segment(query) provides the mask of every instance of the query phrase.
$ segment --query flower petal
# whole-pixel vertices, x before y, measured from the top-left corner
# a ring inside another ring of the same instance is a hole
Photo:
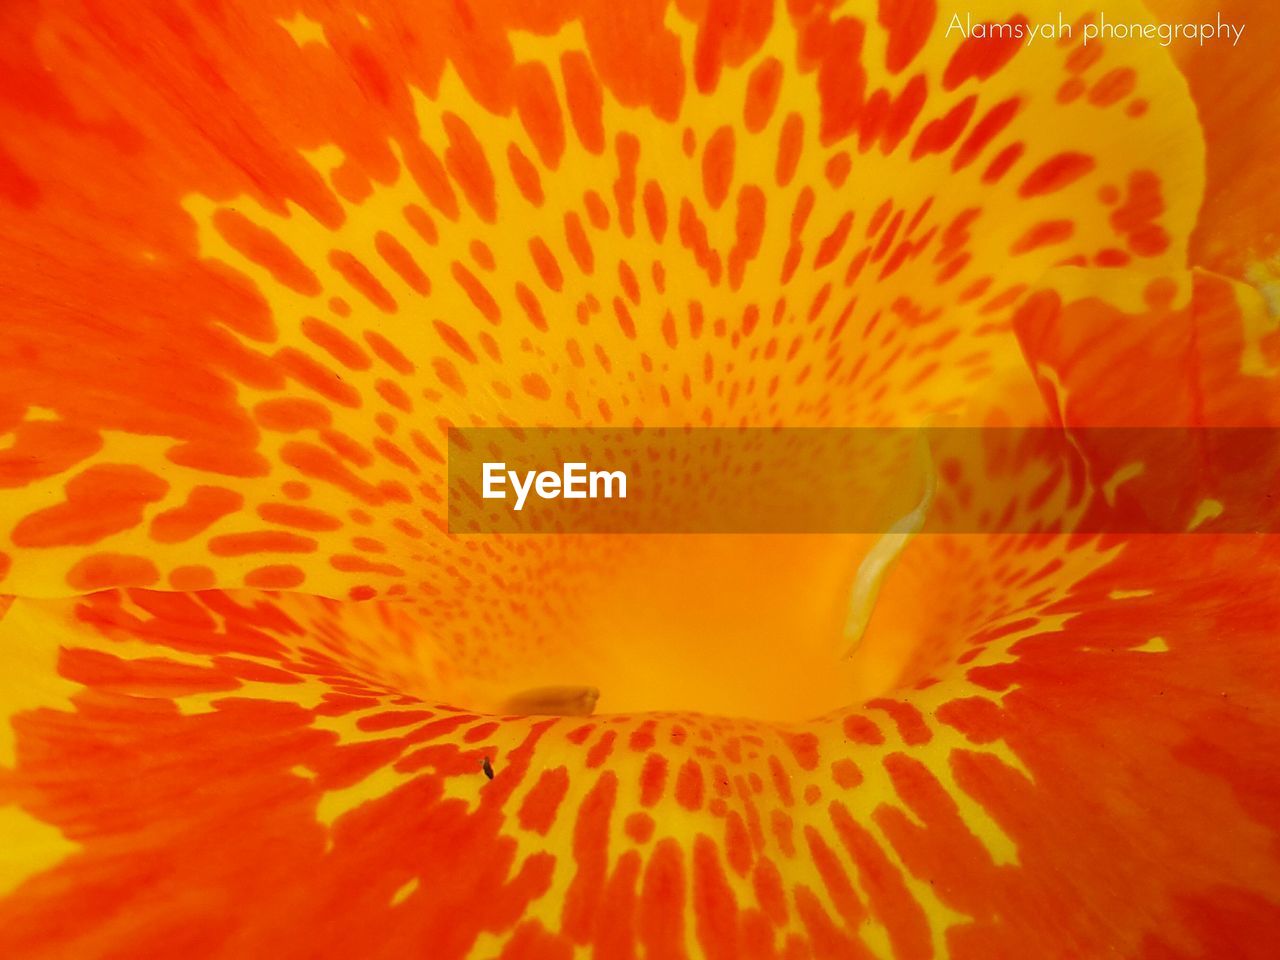
[[[444,15],[456,29],[333,12],[316,21],[258,5],[236,17],[117,8],[77,14],[14,7],[11,43],[26,93],[5,106],[19,136],[6,149],[8,227],[0,282],[14,290],[0,361],[17,372],[0,395],[0,425],[14,434],[5,460],[7,591],[48,597],[121,586],[184,589],[245,586],[360,598],[455,591],[464,554],[440,535],[444,428],[450,424],[878,424],[1018,407],[1031,385],[1008,323],[1018,299],[1053,263],[1181,267],[1202,186],[1201,146],[1190,100],[1159,47],[964,42],[941,28],[952,10],[888,5],[875,20],[813,8],[660,15],[658,4],[636,6],[625,26],[597,8]],[[1015,6],[990,3],[991,19],[1013,18]],[[147,55],[158,36],[173,56]]]
[[[1277,710],[1269,661],[1280,559],[1269,538],[1146,537],[1109,550],[1047,538],[927,538],[905,556],[880,620],[858,656],[917,635],[915,654],[877,699],[800,727],[682,715],[502,719],[478,716],[405,691],[449,685],[448,671],[414,654],[412,608],[395,604],[336,604],[286,595],[107,593],[77,601],[17,601],[0,627],[0,645],[57,660],[57,679],[15,703],[8,679],[4,699],[17,740],[2,796],[49,829],[24,835],[48,840],[25,864],[29,875],[0,906],[0,944],[9,954],[162,954],[180,939],[196,954],[281,948],[381,955],[397,949],[460,957],[473,948],[554,955],[579,944],[709,956],[781,951],[792,941],[855,955],[985,957],[1069,947],[1081,953],[1250,949],[1280,922],[1274,838],[1279,827]],[[921,612],[921,589],[950,611],[946,622]]]

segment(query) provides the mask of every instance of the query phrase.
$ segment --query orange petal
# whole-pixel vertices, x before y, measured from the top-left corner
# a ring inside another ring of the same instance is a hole
[[[220,19],[121,8],[77,14],[12,5],[7,36],[24,94],[8,98],[7,226],[0,281],[14,291],[0,361],[16,372],[0,397],[0,424],[16,436],[0,475],[6,489],[5,590],[49,597],[122,585],[177,590],[249,586],[355,598],[456,592],[467,554],[441,536],[444,430],[448,424],[842,425],[914,422],[940,414],[981,419],[994,406],[1024,420],[1029,379],[1008,324],[1019,298],[1054,263],[1142,263],[1151,270],[1180,268],[1203,183],[1193,106],[1158,47],[989,44],[947,36],[948,10],[890,5],[873,21],[811,8],[659,14],[659,5],[636,6],[625,26],[604,8],[510,11],[477,20],[461,9],[417,22],[263,8]],[[1122,95],[1068,97],[1072,83],[1122,88]],[[158,35],[175,56],[148,57]],[[991,4],[996,19],[1013,18],[1015,7]]]
[[[1280,91],[1273,82],[1272,41],[1280,27],[1280,11],[1274,5],[1235,0],[1215,4],[1202,0],[1147,0],[1154,15],[1162,20],[1217,24],[1219,19],[1244,28],[1238,42],[1178,43],[1169,48],[1189,84],[1206,137],[1207,158],[1205,203],[1192,240],[1192,263],[1274,291],[1280,276],[1280,240],[1274,225],[1280,221],[1280,191],[1276,191],[1270,160],[1280,149],[1280,129],[1272,122],[1253,120],[1275,116],[1280,110]],[[1271,314],[1277,312],[1273,292]]]
[[[204,949],[289,942],[292,950],[382,953],[416,944],[450,955],[537,943],[543,956],[581,944],[647,945],[660,954],[740,955],[750,942],[769,955],[794,939],[814,948],[913,956],[1050,952],[1068,943],[1085,955],[1156,947],[1189,953],[1246,944],[1276,923],[1276,709],[1267,672],[1280,560],[1269,540],[1145,537],[1109,550],[1041,538],[928,538],[910,552],[860,657],[893,650],[913,653],[866,703],[798,727],[684,714],[496,720],[440,704],[429,694],[457,680],[446,658],[423,659],[411,607],[247,594],[104,594],[78,601],[16,601],[0,628],[0,644],[35,672],[5,682],[14,740],[1,788],[31,847],[0,906],[0,944],[9,952],[165,954],[180,929]]]
[[[815,639],[840,632],[862,546],[850,538],[457,540],[442,532],[444,435],[448,425],[828,425],[1044,422],[1045,404],[1066,424],[1272,422],[1273,335],[1258,293],[1185,267],[1204,185],[1202,133],[1174,62],[1151,45],[961,42],[943,30],[956,5],[884,1],[865,13],[819,4],[583,3],[302,13],[275,0],[240,8],[47,10],[23,0],[0,12],[6,63],[0,179],[0,277],[9,305],[0,342],[0,426],[14,435],[0,456],[0,588],[19,595],[0,615],[0,837],[0,950],[4,955],[679,956],[1249,956],[1280,936],[1274,629],[1280,559],[1272,538],[1201,535],[1100,540],[1038,536],[917,537],[901,552],[850,661],[824,661]],[[478,708],[551,685],[559,708],[598,684],[598,716],[499,716]],[[1159,377],[1154,391],[1107,371],[1139,356]],[[1016,6],[992,0],[977,18],[1014,23]]]

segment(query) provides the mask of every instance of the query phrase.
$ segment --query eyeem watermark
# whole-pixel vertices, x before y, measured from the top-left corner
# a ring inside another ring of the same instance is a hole
[[[454,428],[449,430],[447,518],[436,516],[453,534],[710,533],[899,533],[906,523],[919,533],[1078,533],[1085,534],[1280,533],[1280,430],[1264,428],[1094,427],[1064,428],[927,427],[915,428]]]
[[[541,499],[599,499],[626,498],[627,474],[621,470],[607,471],[588,470],[586,462],[563,462],[560,472],[549,470],[507,471],[505,462],[483,462],[483,499],[507,500],[506,486],[508,479],[514,494],[514,510],[521,511],[532,490]]]
[[[1060,11],[1055,18],[1032,23],[1022,19],[1005,22],[976,21],[972,14],[954,14],[948,24],[946,34],[947,38],[1021,40],[1027,47],[1038,41],[1049,41],[1079,37],[1086,46],[1091,42],[1140,40],[1152,42],[1167,47],[1180,40],[1193,41],[1202,46],[1208,43],[1230,41],[1232,47],[1238,46],[1247,24],[1225,20],[1220,12],[1216,13],[1213,21],[1187,22],[1159,22],[1116,21],[1101,11],[1095,18],[1085,22],[1069,22]]]

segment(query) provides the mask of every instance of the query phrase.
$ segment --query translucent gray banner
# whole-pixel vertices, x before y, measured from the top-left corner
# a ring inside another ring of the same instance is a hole
[[[880,533],[895,530],[923,533],[1040,532],[1107,534],[1276,532],[1280,503],[1280,431],[1269,428],[929,428],[644,428],[483,428],[450,430],[448,527],[454,534],[533,533]]]

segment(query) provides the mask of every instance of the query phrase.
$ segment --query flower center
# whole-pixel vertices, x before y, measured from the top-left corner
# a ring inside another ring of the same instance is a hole
[[[781,721],[808,719],[880,691],[871,687],[892,679],[857,655],[847,656],[852,641],[847,632],[851,602],[860,592],[874,602],[874,591],[856,589],[861,563],[883,538],[873,535],[665,535],[589,539],[610,541],[611,564],[586,562],[555,605],[528,606],[518,634],[491,639],[487,652],[460,668],[472,672],[448,693],[459,705],[496,712],[570,714],[658,711],[683,711]],[[599,691],[598,702],[591,703],[590,689]]]

